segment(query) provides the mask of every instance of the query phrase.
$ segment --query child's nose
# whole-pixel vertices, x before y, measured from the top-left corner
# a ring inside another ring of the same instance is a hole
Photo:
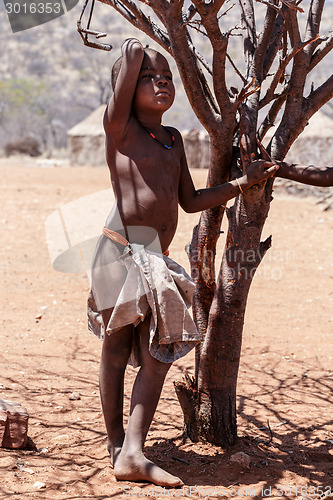
[[[162,75],[158,75],[156,78],[156,84],[159,85],[166,85],[168,84],[168,80],[164,77]]]

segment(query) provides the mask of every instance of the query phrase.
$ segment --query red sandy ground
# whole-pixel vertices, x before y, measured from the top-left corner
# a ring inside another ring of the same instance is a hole
[[[1,289],[2,321],[0,398],[21,402],[28,409],[31,449],[15,451],[0,449],[0,499],[98,499],[151,497],[156,498],[270,498],[318,497],[333,487],[333,458],[332,365],[333,327],[332,211],[322,212],[313,198],[298,199],[277,195],[272,205],[264,236],[273,235],[273,245],[255,277],[250,293],[244,332],[242,359],[238,387],[238,415],[239,443],[231,450],[225,451],[209,444],[181,443],[182,415],[173,388],[173,381],[182,378],[182,368],[193,369],[193,355],[174,364],[168,378],[147,441],[147,456],[173,474],[179,475],[187,486],[181,490],[165,490],[148,484],[117,482],[113,476],[106,450],[106,439],[98,392],[98,374],[101,343],[86,330],[85,303],[89,285],[85,274],[61,274],[52,269],[45,240],[44,220],[55,209],[80,197],[110,187],[107,168],[42,168],[24,160],[2,160],[0,164],[1,180]],[[187,265],[184,247],[199,216],[181,213],[177,235],[171,248],[171,256]],[[230,455],[242,450],[252,458],[249,469],[230,463]],[[126,387],[126,407],[135,371],[128,368]],[[197,186],[204,186],[206,172],[194,170],[193,175]],[[80,393],[80,400],[69,399],[72,392]],[[46,487],[39,490],[34,486],[37,481],[44,483]]]

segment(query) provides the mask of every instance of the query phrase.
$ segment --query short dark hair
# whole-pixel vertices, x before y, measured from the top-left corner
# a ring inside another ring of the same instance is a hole
[[[116,83],[118,77],[122,62],[123,58],[123,56],[120,56],[114,63],[111,70],[111,82],[112,90],[114,91]],[[153,52],[158,52],[156,50],[151,48],[148,46],[147,45],[144,49],[144,51],[145,53],[150,51]]]

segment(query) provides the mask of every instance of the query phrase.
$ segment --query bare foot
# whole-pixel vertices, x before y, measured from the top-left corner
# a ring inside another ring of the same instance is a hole
[[[113,447],[108,441],[107,449],[110,455],[110,457],[111,467],[114,468],[115,466],[116,461],[117,461],[120,454],[122,448],[120,447]]]
[[[124,456],[124,453],[121,453],[114,468],[115,476],[118,480],[137,481],[145,481],[153,483],[160,486],[175,487],[183,486],[184,484],[181,479],[168,473],[149,460],[142,454],[137,454],[134,456],[130,455]]]

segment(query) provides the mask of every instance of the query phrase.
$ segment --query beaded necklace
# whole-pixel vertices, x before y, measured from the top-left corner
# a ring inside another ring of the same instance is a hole
[[[169,146],[161,142],[149,129],[142,125],[142,128],[157,142],[163,147],[166,149],[170,150],[173,147],[175,139],[174,135],[165,127],[162,124],[163,129],[165,129],[169,134],[171,138],[172,144]]]

